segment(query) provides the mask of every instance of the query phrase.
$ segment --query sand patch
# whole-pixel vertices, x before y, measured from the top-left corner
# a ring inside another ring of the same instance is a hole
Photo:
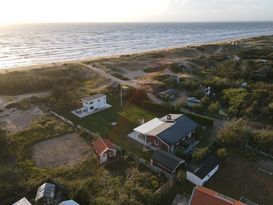
[[[42,141],[34,145],[32,149],[33,156],[32,157],[33,160],[38,167],[43,168],[54,167],[71,166],[75,165],[89,158],[93,153],[90,146],[76,133],[72,133],[70,134],[62,135],[62,136],[47,140]]]
[[[15,133],[23,130],[29,127],[33,121],[38,119],[43,116],[44,116],[44,113],[37,107],[32,107],[31,109],[27,110],[19,110],[15,108],[7,109],[6,109],[1,112],[0,113],[0,127],[6,130],[11,133]]]

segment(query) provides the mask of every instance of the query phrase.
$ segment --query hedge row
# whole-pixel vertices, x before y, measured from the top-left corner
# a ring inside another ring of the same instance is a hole
[[[191,113],[189,113],[185,114],[193,120],[196,121],[196,122],[204,125],[213,126],[214,124],[214,120],[205,116],[203,116]]]

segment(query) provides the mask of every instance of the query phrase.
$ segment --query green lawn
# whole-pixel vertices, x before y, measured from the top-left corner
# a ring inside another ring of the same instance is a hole
[[[90,131],[98,133],[101,137],[108,138],[115,143],[120,146],[132,152],[137,155],[146,159],[150,159],[151,152],[143,152],[143,146],[127,137],[127,136],[133,129],[139,125],[139,120],[144,119],[146,121],[151,119],[155,117],[159,117],[168,114],[168,110],[162,107],[161,109],[151,109],[150,106],[145,107],[145,105],[139,106],[132,102],[131,97],[124,97],[124,105],[121,110],[120,103],[120,99],[118,94],[113,96],[113,94],[108,96],[107,102],[112,105],[112,107],[103,111],[99,112],[87,117],[81,119],[77,117],[71,113],[65,113],[64,116],[90,130]],[[112,126],[112,122],[117,122],[118,125]]]

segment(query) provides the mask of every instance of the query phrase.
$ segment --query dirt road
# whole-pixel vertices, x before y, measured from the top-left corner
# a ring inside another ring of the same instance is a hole
[[[101,68],[96,67],[92,65],[80,64],[88,68],[97,73],[103,77],[107,79],[109,79],[120,84],[130,86],[136,88],[140,88],[140,85],[136,84],[138,83],[133,80],[130,80],[126,81],[118,78],[112,75]]]

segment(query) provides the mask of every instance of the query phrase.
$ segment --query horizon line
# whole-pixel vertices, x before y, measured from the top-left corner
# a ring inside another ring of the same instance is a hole
[[[273,22],[273,20],[225,20],[221,21],[83,21],[75,22],[71,21],[71,22],[66,21],[48,22],[18,22],[4,23],[0,23],[0,26],[5,25],[17,25],[36,24],[93,24],[91,23],[96,24],[102,23],[100,24],[114,23],[121,24],[140,23],[144,23],[142,24],[149,23],[247,23],[258,22],[256,23],[263,22]]]

